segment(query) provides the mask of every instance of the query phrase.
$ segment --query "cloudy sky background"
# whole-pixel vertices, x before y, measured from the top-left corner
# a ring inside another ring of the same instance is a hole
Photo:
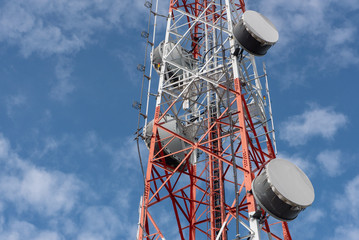
[[[138,216],[137,210],[142,188],[142,176],[133,139],[137,121],[137,112],[131,106],[134,100],[139,100],[141,75],[136,69],[137,64],[143,63],[144,42],[140,35],[141,31],[146,29],[147,11],[142,0],[0,0],[0,212],[0,239],[19,240],[27,239],[46,240],[75,239],[81,240],[124,239],[135,239]],[[269,17],[279,29],[280,41],[265,58],[269,75],[272,103],[279,155],[295,162],[309,174],[316,191],[316,202],[289,225],[294,239],[357,239],[359,234],[359,162],[358,126],[356,122],[359,117],[358,100],[359,51],[358,42],[359,5],[356,0],[333,1],[305,0],[255,0],[247,2],[247,9],[257,10]]]

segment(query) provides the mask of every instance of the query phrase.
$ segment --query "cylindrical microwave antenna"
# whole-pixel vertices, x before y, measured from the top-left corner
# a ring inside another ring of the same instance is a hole
[[[300,212],[313,203],[315,195],[314,193],[314,189],[309,179],[301,169],[300,169],[294,164],[289,161],[282,159],[274,159],[266,165],[261,174],[255,178],[252,184],[252,190],[258,204],[268,213],[272,216],[280,220],[286,221],[290,221],[296,218]]]
[[[234,36],[239,43],[245,50],[254,55],[261,56],[266,54],[269,48],[275,44],[278,41],[279,35],[277,30],[271,21],[260,13],[254,11],[248,10],[241,17],[239,22],[235,25],[234,32]]]

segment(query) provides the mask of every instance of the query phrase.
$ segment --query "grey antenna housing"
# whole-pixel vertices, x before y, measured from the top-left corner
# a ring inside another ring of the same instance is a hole
[[[279,35],[277,30],[270,20],[261,14],[255,11],[247,10],[241,17],[239,22],[235,26],[233,32],[235,38],[244,49],[248,52],[254,55],[261,56],[265,55],[270,47],[271,47],[279,40]]]
[[[160,74],[162,63],[163,63],[164,53],[165,52],[169,53],[166,60],[172,63],[167,64],[165,71],[166,75],[176,81],[180,80],[178,79],[183,76],[183,70],[173,65],[173,63],[185,69],[193,69],[194,61],[191,53],[184,49],[181,45],[177,45],[173,42],[168,42],[166,45],[163,40],[155,49],[151,57],[152,59],[152,63],[156,71]]]
[[[256,177],[252,183],[252,191],[257,203],[268,213],[275,218],[284,221],[290,221],[296,218],[300,212],[313,203],[315,196],[313,187],[309,179],[302,170],[298,168],[295,164],[283,159],[274,159],[268,163],[261,173]]]
[[[156,155],[160,150],[164,147],[163,151],[164,155],[170,155],[165,157],[165,161],[166,165],[173,169],[168,170],[172,170],[178,166],[185,157],[188,151],[182,151],[188,144],[184,142],[180,139],[176,137],[172,138],[172,134],[160,128],[158,128],[159,139],[161,139],[161,149],[158,143],[156,143],[155,148]],[[161,119],[160,123],[163,123],[163,127],[181,136],[187,137],[181,131],[178,127],[176,120],[171,116],[167,115]],[[145,142],[148,148],[150,148],[151,139],[154,120],[153,120],[146,125],[146,131]],[[184,163],[178,170],[187,171],[186,163]],[[166,121],[164,120],[166,117]]]

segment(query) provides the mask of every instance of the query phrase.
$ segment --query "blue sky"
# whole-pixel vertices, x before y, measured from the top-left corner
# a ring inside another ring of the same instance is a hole
[[[142,0],[1,0],[0,5],[0,216],[0,239],[19,240],[25,239],[48,240],[73,239],[83,240],[122,239],[135,239],[137,227],[139,198],[142,192],[142,178],[133,134],[137,126],[137,112],[131,107],[133,100],[139,100],[141,75],[136,69],[137,64],[143,63],[144,43],[140,35],[141,31],[147,28],[147,11]],[[265,0],[255,0],[247,3],[247,9],[257,10],[269,17],[279,29],[280,40],[265,58],[269,77],[279,156],[292,160],[308,173],[315,187],[316,197],[314,204],[289,225],[294,239],[358,239],[359,201],[359,146],[357,138],[359,113],[357,104],[359,67],[358,27],[359,17],[359,6],[356,0],[329,1],[311,0],[305,1]]]

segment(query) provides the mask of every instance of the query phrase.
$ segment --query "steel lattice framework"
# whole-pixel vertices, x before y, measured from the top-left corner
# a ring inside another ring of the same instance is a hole
[[[259,174],[268,161],[275,158],[275,143],[272,117],[266,72],[259,74],[254,56],[243,51],[233,38],[232,30],[245,10],[244,0],[171,0],[168,17],[163,18],[157,14],[158,0],[153,6],[148,4],[154,17],[153,26],[152,55],[155,49],[154,45],[164,40],[162,65],[150,66],[143,74],[152,83],[157,78],[153,72],[155,67],[159,72],[158,90],[156,94],[151,93],[149,88],[146,112],[143,114],[146,126],[151,119],[147,120],[150,98],[155,94],[156,102],[152,131],[144,128],[143,138],[148,138],[149,154],[145,176],[145,190],[141,200],[139,225],[137,239],[202,239],[221,240],[234,239],[291,239],[287,224],[271,218],[257,205],[251,191],[253,179]],[[160,19],[167,19],[167,24],[164,39],[156,40],[156,28]],[[187,50],[181,53],[181,62],[168,57],[180,47]],[[164,151],[174,141],[181,142],[182,148],[173,152]],[[183,155],[176,165],[168,165],[166,158]],[[176,127],[178,131],[168,128],[169,123]],[[165,139],[158,132],[167,132]]]

